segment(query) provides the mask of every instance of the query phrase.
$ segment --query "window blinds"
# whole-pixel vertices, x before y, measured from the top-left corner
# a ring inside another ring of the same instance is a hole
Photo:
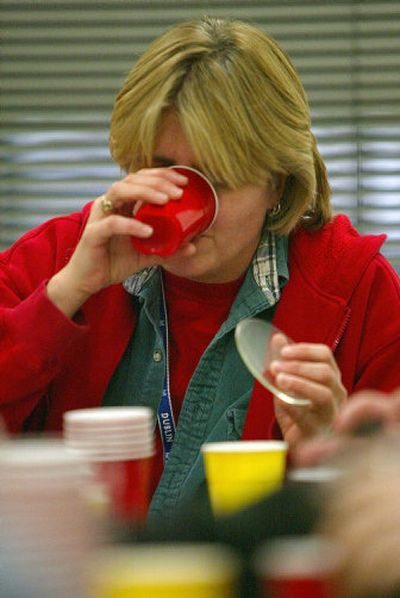
[[[203,3],[190,0],[104,1],[62,0],[10,1],[0,0],[2,36],[1,52],[0,183],[0,248],[5,248],[26,230],[55,215],[74,211],[106,190],[109,184],[121,175],[108,153],[108,127],[114,97],[130,67],[152,39],[178,20],[205,13],[249,20],[275,37],[288,52],[299,71],[309,96],[315,132],[329,171],[335,209],[347,213],[361,233],[388,233],[383,253],[400,269],[400,4],[398,0],[373,2],[367,0],[342,2],[320,1],[253,1],[217,0]]]

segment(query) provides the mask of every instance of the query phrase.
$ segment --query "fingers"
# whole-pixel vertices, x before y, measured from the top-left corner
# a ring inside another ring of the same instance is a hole
[[[280,352],[280,359],[272,362],[270,368],[280,389],[297,397],[312,400],[312,408],[320,410],[329,407],[334,411],[346,397],[346,392],[341,382],[341,373],[328,346],[320,344],[299,343],[285,345]]]
[[[163,205],[172,199],[178,199],[182,196],[183,188],[188,182],[187,177],[171,169],[165,168],[156,168],[154,169],[144,169],[128,175],[123,179],[113,183],[106,193],[95,201],[93,205],[89,221],[100,220],[108,218],[113,214],[118,214],[127,217],[133,216],[142,203],[151,203],[157,205]]]
[[[113,204],[114,210],[118,210],[127,204],[139,201],[161,205],[172,199],[178,199],[182,196],[183,188],[188,182],[187,177],[170,169],[144,169],[136,173],[130,174],[120,181],[115,182],[107,192],[107,196]]]
[[[391,396],[390,398],[391,402],[391,422],[396,425],[400,424],[400,388],[398,388]]]
[[[280,359],[281,351],[289,342],[286,336],[282,332],[274,333],[267,347],[265,358],[265,365],[268,369],[268,364],[275,360]]]
[[[341,449],[343,449],[343,439],[339,437],[329,436],[319,436],[305,442],[300,443],[293,452],[292,455],[293,464],[297,467],[311,467],[327,461],[331,458],[338,454]]]
[[[149,238],[153,233],[153,228],[147,224],[133,218],[129,218],[116,214],[112,214],[96,221],[94,220],[88,222],[85,231],[85,236],[87,240],[92,239],[96,241],[95,245],[101,245],[108,241],[111,237],[119,235],[128,236],[133,236],[141,238]]]
[[[338,372],[340,371],[337,365],[332,352],[327,345],[316,343],[292,343],[294,344],[289,344],[282,349],[281,354],[281,358],[287,360],[297,360],[315,362],[323,362],[328,364]]]
[[[300,399],[305,399],[309,401],[309,405],[303,406],[293,406],[282,403],[276,408],[277,417],[284,435],[291,435],[298,440],[307,438],[329,431],[340,405],[346,400],[347,394],[346,390],[342,384],[340,371],[328,346],[318,344],[302,343],[284,345],[280,353],[280,358],[271,363],[270,370],[275,377],[276,386],[285,393]]]
[[[285,374],[278,374],[276,377],[276,383],[279,389],[297,398],[308,399],[312,402],[312,407],[319,410],[324,407],[331,406],[333,402],[333,394],[331,388],[304,378]]]
[[[393,421],[393,415],[397,408],[395,402],[392,397],[381,392],[375,391],[363,391],[354,395],[351,400],[344,406],[335,419],[334,426],[336,432],[343,433],[352,433],[365,424],[371,422],[380,422],[384,425]]]
[[[337,371],[330,364],[318,362],[286,361],[274,361],[271,365],[271,372],[277,376],[282,374],[282,378],[287,376],[288,378],[293,377],[298,377],[308,379],[328,387],[332,387],[336,384],[337,378]]]

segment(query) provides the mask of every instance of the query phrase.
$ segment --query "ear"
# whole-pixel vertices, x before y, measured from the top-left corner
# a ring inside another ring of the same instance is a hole
[[[275,189],[277,197],[277,201],[279,201],[283,194],[287,178],[287,175],[279,174],[280,175],[276,175],[274,180],[275,184]]]
[[[280,203],[284,190],[287,178],[287,176],[282,174],[274,174],[272,180],[270,191],[270,204],[272,212],[276,214],[280,211]]]

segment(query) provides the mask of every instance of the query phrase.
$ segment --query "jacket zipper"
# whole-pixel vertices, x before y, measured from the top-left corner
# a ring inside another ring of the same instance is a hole
[[[347,306],[346,311],[346,312],[341,323],[337,334],[331,346],[332,351],[335,352],[341,340],[349,322],[351,314],[351,309]]]

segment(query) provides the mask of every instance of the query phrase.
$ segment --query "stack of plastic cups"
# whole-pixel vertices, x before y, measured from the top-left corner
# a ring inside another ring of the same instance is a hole
[[[43,439],[32,440],[11,440],[2,444],[0,448],[0,590],[1,596],[25,596],[47,598],[81,597],[85,595],[87,566],[90,559],[99,546],[99,536],[81,489],[90,481],[88,466],[81,459],[68,453],[62,441]]]
[[[99,481],[103,483],[109,498],[111,515],[118,520],[139,525],[145,521],[150,499],[150,489],[154,448],[154,420],[152,411],[145,407],[106,407],[69,411],[64,414],[64,442],[71,452],[81,455],[90,462]]]

